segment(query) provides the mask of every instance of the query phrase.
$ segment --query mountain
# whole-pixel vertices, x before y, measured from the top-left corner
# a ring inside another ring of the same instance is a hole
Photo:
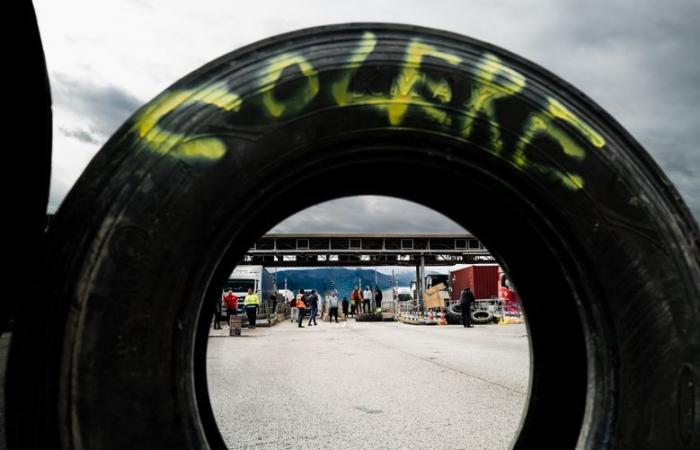
[[[299,289],[315,289],[321,293],[325,290],[337,289],[340,297],[348,297],[360,278],[362,289],[369,285],[374,291],[375,285],[375,271],[378,286],[382,290],[392,287],[391,276],[371,269],[319,268],[312,269],[291,270],[279,270],[276,274],[278,288],[284,288],[286,279],[288,289],[295,291]],[[415,275],[410,271],[397,274],[399,286],[410,286],[411,280],[415,279]]]

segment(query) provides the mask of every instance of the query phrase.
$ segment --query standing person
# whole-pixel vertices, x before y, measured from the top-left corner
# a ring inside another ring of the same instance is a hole
[[[272,317],[276,314],[276,306],[278,301],[278,297],[276,292],[273,292],[270,296],[271,306],[272,306],[271,310],[268,315]]]
[[[362,312],[363,308],[363,294],[361,289],[358,285],[357,290],[357,299],[358,297],[357,304],[357,313],[358,315]]]
[[[246,312],[247,317],[249,322],[249,328],[254,329],[255,327],[257,316],[257,309],[260,302],[258,296],[254,293],[252,288],[249,288],[247,294],[244,299],[244,304]]]
[[[462,319],[464,327],[474,327],[471,323],[471,306],[475,298],[469,287],[467,287],[462,290],[460,297],[459,303],[461,308]]]
[[[333,318],[335,315],[335,319],[336,323],[340,323],[338,321],[338,300],[337,295],[334,291],[328,301],[329,311],[329,320],[332,324]]]
[[[315,327],[317,324],[316,319],[316,315],[318,311],[318,297],[314,288],[313,290],[312,288],[311,293],[307,299],[308,304],[310,308],[310,316],[308,326],[312,326],[312,320]]]
[[[294,323],[297,319],[298,321],[298,309],[297,304],[298,298],[303,294],[297,294],[290,302],[290,310],[291,322]]]
[[[363,302],[363,312],[371,312],[372,292],[372,291],[369,286],[366,286],[366,289],[362,292]]]
[[[222,312],[223,294],[221,298],[217,298],[215,303],[214,322],[214,329],[221,329],[220,321],[221,319]]]
[[[356,317],[357,312],[358,308],[359,298],[357,290],[355,287],[351,293],[351,316]]]
[[[375,297],[376,309],[374,310],[381,310],[382,306],[383,295],[378,286],[376,288]]]
[[[230,326],[230,319],[237,315],[238,301],[238,296],[234,295],[233,291],[230,287],[224,296],[224,303],[226,307],[227,313],[227,318]]]
[[[298,327],[303,328],[304,326],[302,325],[305,312],[306,304],[306,298],[304,290],[300,289],[296,299],[296,304],[298,319]]]
[[[343,297],[342,304],[342,310],[345,318],[347,321],[348,315],[348,311],[349,303],[347,297]]]

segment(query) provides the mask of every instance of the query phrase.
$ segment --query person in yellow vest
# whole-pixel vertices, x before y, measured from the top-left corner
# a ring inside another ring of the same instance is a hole
[[[249,322],[249,328],[255,329],[255,327],[257,316],[257,308],[260,302],[258,296],[254,293],[252,288],[249,288],[244,300],[244,304],[246,312],[247,317]]]

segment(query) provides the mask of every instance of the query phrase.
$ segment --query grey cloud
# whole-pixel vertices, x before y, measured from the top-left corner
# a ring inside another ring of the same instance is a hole
[[[280,15],[269,15],[269,6],[248,4],[233,8],[224,4],[218,9],[194,9],[189,16],[194,24],[216,32],[217,39],[230,43],[231,49],[280,32],[315,25],[363,20],[413,23],[462,33],[506,48],[534,61],[565,79],[591,97],[618,120],[649,152],[677,187],[696,217],[700,219],[700,153],[696,149],[700,136],[700,128],[696,125],[700,100],[700,60],[697,49],[700,38],[700,4],[697,0],[651,1],[646,2],[610,0],[603,1],[543,0],[532,2],[513,0],[486,2],[443,1],[430,4],[416,0],[407,0],[399,4],[388,2],[361,3],[344,2],[328,7],[328,3],[320,0],[308,0],[302,15],[283,13],[288,2],[279,4]],[[86,119],[76,129],[86,130],[96,138],[106,138],[142,103],[121,88],[100,86],[62,74],[53,74],[52,89],[56,104],[70,109]],[[330,205],[327,210],[312,210],[315,217],[304,219],[292,218],[278,226],[315,229],[331,226],[351,231],[359,226],[357,220],[344,212],[348,208]],[[370,214],[382,227],[391,223],[390,231],[401,227],[417,227],[416,222],[396,224],[390,213],[384,214],[380,211]],[[385,210],[420,218],[421,224],[432,223],[430,214],[414,213],[408,205],[402,210],[387,205]],[[154,65],[149,72],[162,75],[159,81],[167,85],[162,74],[173,68],[156,66],[157,62],[141,62]],[[131,0],[133,5],[140,5],[139,12],[146,11],[148,4],[141,0]],[[249,19],[231,31],[231,24],[241,17]],[[363,212],[372,206],[361,203],[350,203]],[[179,48],[175,54],[180,55],[184,51],[199,52],[197,48]]]
[[[537,33],[533,33],[527,55],[573,84],[591,97],[618,120],[647,150],[679,190],[696,218],[700,218],[700,154],[697,150],[697,144],[700,140],[700,128],[696,125],[700,100],[700,60],[697,56],[697,46],[700,41],[700,2],[683,0],[672,2],[635,2],[611,1],[604,4],[562,1],[551,4],[556,20],[545,22]]]
[[[692,39],[698,36],[696,24],[700,16],[700,8],[697,2],[680,0],[672,2],[664,1],[649,1],[645,2],[627,1],[605,1],[605,6],[597,5],[583,7],[580,2],[570,1],[557,3],[561,10],[558,15],[562,20],[557,21],[558,28],[579,44],[602,49],[613,46],[625,47],[642,45],[653,53],[658,49],[677,45],[692,45]]]
[[[64,128],[59,128],[60,133],[67,137],[74,138],[80,141],[91,144],[100,144],[101,142],[89,132],[78,128],[74,128],[71,130]]]
[[[89,129],[89,133],[98,135],[99,138],[106,139],[132,114],[144,103],[124,90],[115,86],[102,86],[96,85],[88,80],[78,80],[64,74],[52,74],[51,81],[52,96],[55,105],[69,110],[81,117],[85,118],[85,126]]]
[[[414,203],[394,198],[374,196],[358,196],[329,201],[304,210],[289,218],[274,227],[270,232],[325,233],[333,232],[344,233],[462,233],[464,229],[446,217],[430,209]]]
[[[54,214],[58,209],[67,194],[71,190],[71,185],[59,177],[54,176],[52,178],[52,184],[49,197],[49,201],[47,207],[47,214]]]

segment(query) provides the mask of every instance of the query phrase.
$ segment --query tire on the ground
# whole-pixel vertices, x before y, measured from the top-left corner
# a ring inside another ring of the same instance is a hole
[[[461,309],[459,304],[455,303],[450,304],[446,310],[446,316],[449,324],[461,324],[462,322]]]
[[[493,321],[494,316],[491,312],[482,310],[471,311],[471,319],[472,323],[477,324],[487,324]]]
[[[22,448],[224,448],[208,399],[205,368],[206,338],[214,306],[201,300],[213,297],[233,267],[261,234],[289,215],[321,201],[356,194],[392,195],[430,206],[470,230],[489,248],[517,284],[527,315],[532,357],[529,404],[513,448],[617,448],[698,448],[700,317],[699,230],[674,188],[641,147],[613,119],[587,97],[546,70],[501,49],[459,35],[410,26],[355,24],[305,30],[265,40],[220,58],[189,75],[139,110],[103,147],[63,203],[50,229],[48,253],[37,280],[38,294],[24,305],[44,311],[40,323],[20,318],[12,345],[7,389],[19,400],[8,413],[14,434],[28,443]],[[444,201],[446,191],[470,203]]]
[[[460,316],[456,316],[452,314],[446,314],[446,317],[448,324],[460,324],[462,323],[461,314]]]
[[[372,312],[370,313],[362,313],[357,316],[356,321],[361,322],[382,321],[383,317],[381,313]]]

